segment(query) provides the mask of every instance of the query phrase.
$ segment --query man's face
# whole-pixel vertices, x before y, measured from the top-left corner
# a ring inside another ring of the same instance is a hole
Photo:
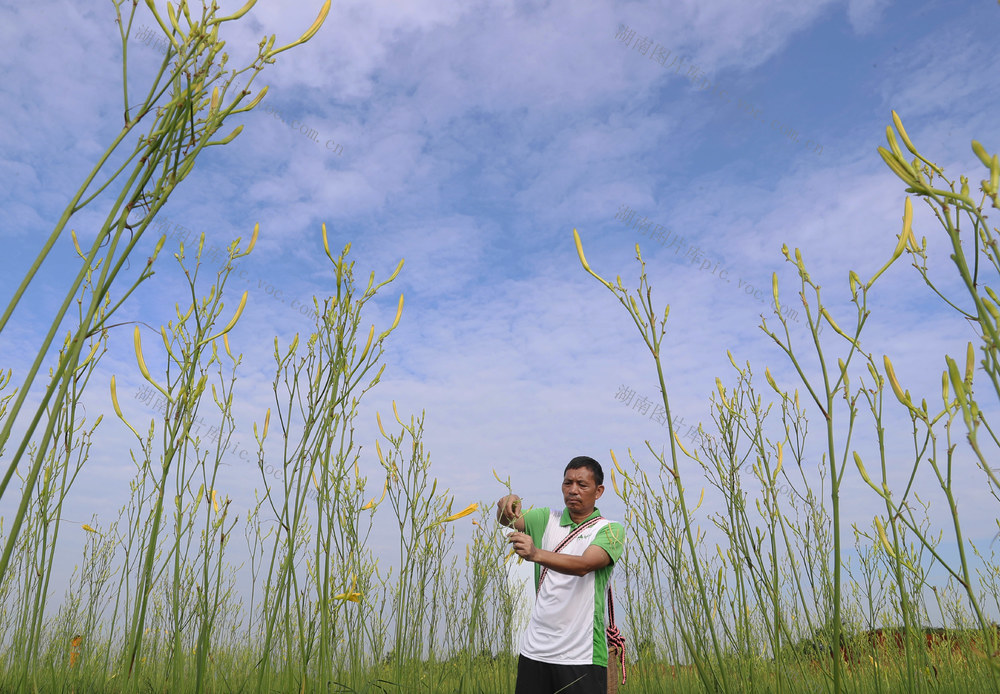
[[[591,512],[604,490],[604,486],[595,484],[593,473],[587,466],[582,468],[570,469],[565,472],[562,487],[565,505],[573,513],[579,514],[584,511]]]

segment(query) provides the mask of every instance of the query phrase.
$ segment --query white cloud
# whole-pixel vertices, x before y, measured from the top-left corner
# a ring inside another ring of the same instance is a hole
[[[848,0],[847,7],[848,18],[854,31],[860,34],[864,34],[872,31],[882,17],[885,10],[890,4],[890,0]]]
[[[945,153],[947,171],[974,171],[965,131],[977,126],[986,137],[995,96],[976,81],[989,41],[960,22],[900,38],[923,48],[902,55],[837,38],[841,51],[874,51],[886,75],[876,94],[858,86],[836,115],[814,111],[815,91],[803,90],[780,115],[826,145],[821,158],[791,145],[613,39],[618,23],[628,23],[711,73],[739,74],[758,88],[767,114],[786,102],[785,86],[769,83],[771,61],[821,61],[794,40],[836,14],[838,3],[627,5],[615,10],[593,6],[430,3],[339,3],[313,43],[284,55],[267,75],[269,107],[320,132],[318,144],[263,111],[244,116],[245,132],[232,146],[207,152],[161,215],[221,245],[261,223],[261,238],[227,293],[227,316],[244,288],[251,299],[230,340],[246,355],[237,398],[237,443],[252,441],[252,426],[272,404],[273,336],[307,335],[311,324],[288,302],[332,291],[333,275],[318,234],[325,220],[334,253],[350,240],[358,283],[386,277],[404,256],[405,270],[368,311],[362,325],[389,326],[401,291],[407,296],[403,320],[388,344],[384,379],[361,403],[355,436],[374,481],[375,412],[426,413],[427,446],[437,475],[461,498],[490,498],[501,493],[490,470],[513,476],[517,490],[540,501],[556,500],[558,471],[572,455],[632,451],[649,465],[643,442],[665,446],[666,429],[614,396],[623,385],[652,400],[658,396],[653,359],[618,302],[580,268],[570,233],[578,227],[592,268],[635,285],[634,244],[640,242],[657,309],[672,304],[662,356],[672,408],[687,429],[707,416],[716,376],[733,382],[727,351],[794,388],[798,377],[778,348],[756,328],[777,271],[784,303],[801,311],[793,268],[778,253],[782,243],[801,248],[811,274],[842,327],[851,316],[846,270],[869,277],[889,257],[899,231],[904,189],[873,152],[893,106],[901,110],[914,139]],[[120,124],[120,94],[108,13],[68,10],[53,28],[50,12],[27,5],[0,9],[0,36],[17,47],[0,60],[10,78],[1,89],[0,182],[4,191],[0,235],[13,248],[0,262],[9,290],[73,190]],[[864,348],[890,354],[907,389],[930,400],[938,388],[944,353],[960,354],[972,332],[933,302],[903,259],[877,284]],[[3,337],[0,351],[20,373],[75,262],[66,239]],[[119,422],[108,419],[92,471],[73,493],[76,515],[120,507],[129,440]],[[248,56],[265,31],[290,41],[312,22],[316,7],[256,6],[250,22],[227,35],[234,56]],[[117,319],[165,324],[185,287],[166,250],[156,277],[128,303]],[[672,230],[730,272],[728,282],[613,219],[622,203]],[[94,384],[93,411],[107,410],[106,380],[116,372],[123,402],[139,388],[127,327],[112,334],[113,349]],[[937,224],[918,207],[914,229],[929,236],[935,274],[954,290]],[[222,484],[245,506],[259,482],[255,469],[232,462]],[[862,35],[884,24],[883,2],[846,4],[853,30]],[[853,520],[871,518],[870,493],[853,480],[845,510]],[[93,238],[102,216],[96,207],[73,219],[82,241]],[[137,81],[158,59],[150,47],[132,46]],[[819,461],[822,423],[813,409],[809,462]],[[791,323],[797,349],[809,349],[805,325]],[[871,456],[871,427],[856,434],[855,446]],[[845,346],[826,330],[822,341],[828,356]],[[906,418],[892,410],[892,436],[906,434]],[[905,437],[892,439],[892,460],[904,460]],[[344,145],[342,157],[323,148],[328,137]],[[982,489],[961,488],[962,500],[981,500]],[[982,503],[972,511],[978,533],[986,521]],[[128,413],[143,421],[152,415],[129,401]],[[145,238],[136,258],[149,253],[155,239]],[[690,489],[702,484],[692,463]],[[819,377],[812,360],[805,373]]]

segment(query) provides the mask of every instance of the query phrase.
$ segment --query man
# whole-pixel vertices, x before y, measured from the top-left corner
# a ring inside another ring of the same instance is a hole
[[[621,556],[625,537],[623,525],[601,518],[595,503],[603,494],[603,471],[599,463],[590,457],[580,456],[572,459],[565,468],[562,487],[565,509],[536,508],[521,514],[519,497],[512,494],[498,500],[497,518],[500,523],[514,526],[509,540],[518,556],[535,563],[536,599],[530,620],[521,641],[515,694],[606,694],[608,650],[605,632],[606,595],[614,564]],[[556,547],[575,530],[592,519],[597,519],[557,552]]]

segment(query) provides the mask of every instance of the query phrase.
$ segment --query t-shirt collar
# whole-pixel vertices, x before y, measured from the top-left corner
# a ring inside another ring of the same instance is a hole
[[[595,507],[593,513],[585,519],[579,523],[574,523],[572,520],[567,508],[564,508],[560,524],[560,526],[569,526],[573,529],[586,522],[601,515],[599,509]]]

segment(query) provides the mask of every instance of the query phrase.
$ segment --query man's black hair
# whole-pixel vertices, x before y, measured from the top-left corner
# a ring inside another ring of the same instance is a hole
[[[597,486],[603,485],[604,475],[601,465],[593,458],[586,456],[576,456],[569,462],[564,470],[564,474],[572,469],[588,468],[591,471],[595,482]]]

